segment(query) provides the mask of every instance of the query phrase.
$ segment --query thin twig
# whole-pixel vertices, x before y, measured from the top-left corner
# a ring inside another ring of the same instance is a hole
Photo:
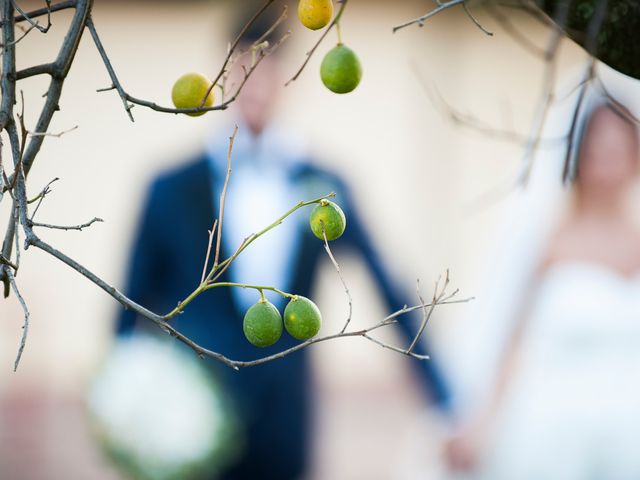
[[[413,19],[397,26],[393,27],[393,33],[395,33],[399,30],[407,27],[416,24],[421,27],[425,24],[426,20],[438,14],[443,11],[453,7],[457,5],[464,4],[466,0],[451,0],[447,2],[439,4],[436,8],[419,17]]]
[[[46,136],[59,138],[68,133],[77,129],[78,125],[75,126],[65,130],[63,130],[57,133],[45,132],[37,132],[27,131],[28,135],[31,136]]]
[[[276,0],[267,0],[263,5],[243,27],[228,50],[227,55],[219,72],[214,79],[204,95],[200,105],[203,108],[207,98],[215,86],[225,73],[233,55],[239,44],[244,37],[246,33],[252,26],[274,2]]]
[[[19,290],[13,273],[8,268],[4,268],[5,273],[8,278],[14,293],[22,307],[24,314],[24,321],[22,329],[22,334],[18,350],[14,364],[14,372],[16,371],[20,363],[27,339],[28,335],[30,314],[26,303]]]
[[[429,309],[423,308],[423,318],[420,326],[414,338],[406,351],[408,353],[412,352],[422,336],[423,333],[436,305],[443,299],[447,288],[449,284],[449,270],[447,270],[442,288],[440,292],[438,292],[439,280],[435,283],[433,298]],[[424,302],[419,291],[419,283],[417,289],[420,303],[424,305]]]
[[[31,221],[29,222],[32,227],[38,227],[68,231],[72,230],[81,231],[85,228],[89,227],[95,223],[100,223],[104,222],[104,220],[95,216],[93,219],[85,223],[78,225],[64,226],[66,225],[58,225],[36,222]]]
[[[15,0],[11,0],[12,3],[15,9],[20,13],[22,18],[24,18],[27,22],[31,24],[31,26],[37,29],[42,33],[47,33],[51,25],[50,20],[45,28],[34,20],[25,12],[20,7]],[[47,3],[47,12],[50,13],[50,8],[48,0]]]
[[[26,15],[20,15],[15,17],[15,23],[27,21],[27,18],[33,19],[40,16],[45,15],[49,15],[54,12],[60,11],[66,9],[74,8],[76,5],[76,0],[66,0],[55,4],[26,13]]]
[[[466,14],[479,29],[484,33],[489,36],[493,36],[493,33],[485,28],[475,17],[470,11],[468,8],[466,1],[462,3],[462,4],[464,11]]]
[[[233,147],[236,135],[238,131],[238,126],[236,125],[231,136],[229,139],[229,143],[226,173],[223,188],[220,196],[219,217],[218,215],[216,246],[213,267],[215,269],[217,268],[219,263],[222,235],[222,231],[224,215],[226,196],[229,181],[231,173],[231,160],[233,151]]]
[[[204,283],[207,269],[208,267],[212,245],[212,241],[215,234],[216,229],[218,220],[215,219],[212,226],[211,230],[208,231],[209,236],[208,245],[204,263],[200,283]]]
[[[346,295],[348,300],[348,315],[342,329],[341,329],[340,333],[344,333],[348,327],[351,321],[352,317],[353,308],[352,301],[352,296],[341,271],[341,269],[332,252],[329,245],[325,230],[324,224],[321,220],[321,224],[324,241],[324,247],[327,254],[337,272],[344,289]]]

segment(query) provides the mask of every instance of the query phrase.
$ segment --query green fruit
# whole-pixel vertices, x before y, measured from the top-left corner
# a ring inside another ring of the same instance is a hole
[[[309,29],[316,30],[323,28],[331,21],[333,14],[333,4],[332,0],[300,0],[298,7],[298,15],[302,24]]]
[[[327,240],[331,241],[337,239],[344,233],[346,226],[346,218],[341,208],[336,204],[325,199],[320,202],[312,211],[310,217],[310,227],[316,237],[324,241],[323,230],[323,226]]]
[[[328,52],[324,58],[321,65],[321,79],[325,86],[334,93],[342,94],[351,92],[357,87],[360,82],[362,75],[362,68],[359,60],[355,53],[349,48],[341,44],[339,44]]]
[[[185,108],[196,108],[200,106],[205,95],[211,86],[211,81],[205,76],[199,73],[192,72],[184,75],[179,78],[174,85],[172,91],[172,100],[176,108],[182,109]],[[213,88],[207,96],[204,107],[211,107],[214,103],[214,95]],[[207,112],[203,111],[201,112],[186,113],[190,116],[200,116]]]
[[[290,301],[286,307],[284,313],[284,322],[286,330],[290,335],[299,340],[307,340],[317,335],[320,329],[322,320],[320,311],[316,305],[312,301],[305,297],[301,296],[295,296]]]
[[[249,308],[244,317],[243,326],[244,333],[248,341],[256,347],[267,347],[276,343],[279,339],[282,333],[283,327],[282,318],[279,312],[275,306],[266,300],[261,300]]]

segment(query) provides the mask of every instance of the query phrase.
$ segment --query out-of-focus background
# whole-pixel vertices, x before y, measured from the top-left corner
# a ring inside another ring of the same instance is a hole
[[[343,40],[359,54],[365,71],[361,86],[351,96],[332,95],[320,84],[319,61],[334,41],[332,36],[325,42],[298,81],[285,88],[277,119],[305,138],[319,161],[342,174],[351,185],[373,240],[401,283],[412,292],[419,277],[425,290],[449,267],[453,285],[472,297],[480,285],[477,273],[493,244],[492,233],[503,207],[478,202],[516,168],[523,152],[519,145],[497,141],[468,128],[453,125],[428,99],[420,82],[434,86],[451,105],[490,124],[528,134],[542,85],[542,62],[525,51],[484,9],[474,11],[494,36],[485,36],[458,8],[443,13],[422,28],[414,27],[392,34],[392,26],[423,13],[428,5],[420,0],[352,0],[343,20]],[[43,236],[116,286],[122,286],[130,244],[148,182],[159,172],[198,152],[210,135],[227,133],[231,112],[214,112],[198,118],[162,114],[134,107],[135,123],[130,123],[115,92],[95,93],[111,83],[90,38],[85,34],[50,131],[79,128],[59,138],[47,138],[29,183],[38,186],[60,176],[39,214],[41,221],[73,225],[97,216],[106,220],[82,232],[43,231]],[[113,320],[120,306],[91,283],[37,249],[24,256],[19,281],[31,311],[31,329],[19,372],[11,372],[21,333],[22,313],[16,299],[0,302],[0,479],[120,479],[92,441],[82,405],[87,385],[112,341]],[[413,383],[408,359],[362,341],[346,339],[313,347],[312,353],[318,399],[312,479],[439,478],[438,422]],[[224,58],[238,1],[96,1],[93,17],[120,79],[131,94],[169,104],[172,82],[185,71],[200,70],[213,76]],[[456,356],[456,339],[474,307],[471,303],[438,309],[428,329],[432,356],[444,363]],[[358,259],[345,258],[340,261],[354,298],[354,323],[363,324],[385,315]],[[46,37],[34,31],[19,46],[18,68],[52,59],[71,15],[65,12],[54,15],[53,25]],[[335,272],[327,261],[316,298],[329,322],[342,320],[348,306]],[[302,28],[292,14],[289,24],[294,34],[284,49],[286,72],[294,73],[319,35]],[[45,78],[23,80],[26,124],[33,127],[46,85]],[[549,32],[546,27],[522,12],[507,11],[520,32],[543,49]],[[566,40],[561,50],[560,71],[570,70],[586,59],[581,50]],[[23,8],[36,8],[40,2],[23,1]]]

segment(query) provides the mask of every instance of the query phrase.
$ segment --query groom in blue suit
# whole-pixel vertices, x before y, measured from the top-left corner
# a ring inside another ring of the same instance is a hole
[[[277,57],[271,56],[265,59],[247,85],[235,105],[239,128],[234,147],[231,178],[227,198],[222,243],[223,259],[232,253],[244,237],[270,223],[300,200],[309,200],[333,191],[347,218],[346,232],[331,245],[337,252],[347,247],[359,254],[366,263],[390,311],[401,309],[407,300],[391,281],[372,245],[344,182],[336,175],[313,165],[303,148],[291,141],[292,134],[276,126],[271,119],[278,93],[282,86]],[[127,283],[128,295],[135,301],[159,313],[167,313],[199,283],[208,240],[207,233],[219,209],[219,196],[225,179],[229,128],[221,138],[210,142],[202,154],[156,179],[150,188],[133,248]],[[306,349],[276,361],[238,371],[210,362],[212,371],[231,398],[246,432],[246,446],[243,456],[221,478],[230,480],[294,480],[306,474],[309,459],[310,419],[314,397],[310,380],[310,360]],[[270,285],[311,298],[321,258],[325,255],[322,242],[315,238],[308,226],[308,211],[300,211],[253,244],[235,262],[219,281]],[[245,360],[271,354],[294,345],[295,341],[286,335],[273,347],[258,350],[243,337],[242,318],[247,308],[259,299],[254,290],[220,288],[211,290],[197,298],[174,322],[177,329],[204,347],[223,353],[231,358]],[[430,398],[442,408],[447,408],[448,392],[433,361],[412,361]],[[145,327],[147,322],[136,318],[134,312],[124,311],[117,321],[117,333],[123,336]],[[415,334],[417,322],[408,315],[398,323],[408,342]],[[284,306],[281,298],[270,296],[270,300],[281,310]],[[336,330],[341,327],[333,318],[324,320]]]

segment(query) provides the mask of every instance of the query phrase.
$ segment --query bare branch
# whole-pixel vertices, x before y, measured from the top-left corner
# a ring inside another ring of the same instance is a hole
[[[423,318],[420,326],[413,340],[405,352],[410,353],[412,352],[419,341],[423,333],[436,305],[443,299],[447,288],[449,284],[449,270],[447,270],[442,288],[439,293],[438,290],[440,279],[435,284],[433,297],[430,308],[427,311],[426,306],[423,310]],[[420,293],[419,286],[419,281],[417,284],[417,294],[421,304],[425,303]]]

